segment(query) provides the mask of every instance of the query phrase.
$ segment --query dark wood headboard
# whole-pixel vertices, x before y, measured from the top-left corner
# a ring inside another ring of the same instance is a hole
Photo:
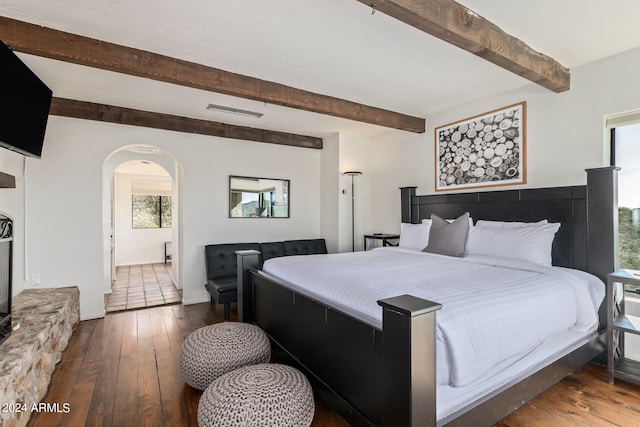
[[[550,222],[560,222],[561,226],[555,237],[552,250],[552,261],[554,265],[584,270],[606,280],[606,275],[615,269],[617,221],[617,167],[587,169],[587,185],[548,188],[441,194],[422,196],[415,195],[415,187],[401,187],[402,222],[419,223],[433,213],[448,218],[454,218],[465,212],[469,212],[474,221],[481,220],[519,221],[532,222],[546,219]]]

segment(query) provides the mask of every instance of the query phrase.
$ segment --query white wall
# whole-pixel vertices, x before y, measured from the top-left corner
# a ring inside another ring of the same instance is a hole
[[[372,207],[368,225],[372,231],[399,232],[400,215],[398,186],[418,186],[417,194],[434,194],[434,128],[449,123],[521,101],[527,101],[526,147],[527,153],[527,185],[506,188],[527,188],[586,184],[585,169],[604,166],[609,164],[608,134],[604,129],[604,118],[609,115],[640,108],[640,81],[637,77],[637,71],[640,67],[640,48],[572,70],[572,89],[559,95],[532,84],[521,89],[457,108],[432,117],[427,117],[427,132],[419,135],[391,131],[371,141],[368,152],[376,154],[362,157],[356,151],[348,154],[356,160],[365,159],[366,163],[360,166],[368,173],[369,185],[376,192],[367,203]]]
[[[28,161],[29,178],[28,211],[31,273],[40,275],[42,286],[54,287],[76,285],[80,287],[81,303],[81,317],[85,319],[103,316],[104,243],[108,237],[103,230],[104,205],[102,168],[105,161],[116,149],[132,144],[145,144],[159,147],[172,155],[181,166],[182,216],[182,280],[185,303],[209,301],[204,289],[204,245],[212,243],[262,241],[320,237],[321,200],[320,193],[320,177],[321,151],[225,139],[57,117],[50,117],[42,159]],[[291,179],[291,219],[228,218],[228,175],[239,175]]]
[[[158,181],[162,183],[168,183],[168,188],[171,188],[171,177],[147,176],[138,174],[116,173],[115,178],[114,206],[115,212],[115,266],[157,263],[164,262],[164,243],[172,241],[172,228],[164,228],[132,229],[132,183],[142,181]]]
[[[322,207],[321,224],[321,236],[325,238],[328,252],[331,253],[338,252],[340,239],[339,230],[340,187],[339,182],[340,175],[339,168],[339,157],[340,135],[335,134],[323,139],[323,149],[321,153],[321,203]]]

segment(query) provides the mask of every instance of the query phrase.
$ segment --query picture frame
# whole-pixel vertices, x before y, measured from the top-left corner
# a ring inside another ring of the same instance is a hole
[[[522,184],[526,184],[526,102],[524,101],[435,128],[435,191],[443,191]]]

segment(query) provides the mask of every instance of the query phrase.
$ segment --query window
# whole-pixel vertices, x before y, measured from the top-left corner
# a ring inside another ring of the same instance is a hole
[[[135,194],[132,197],[132,229],[159,228],[172,228],[172,196],[147,195]]]
[[[640,124],[632,124],[611,128],[611,156],[612,164],[621,168],[618,174],[618,200],[619,204],[618,215],[618,263],[621,268],[640,270],[640,194],[637,189],[640,185]]]

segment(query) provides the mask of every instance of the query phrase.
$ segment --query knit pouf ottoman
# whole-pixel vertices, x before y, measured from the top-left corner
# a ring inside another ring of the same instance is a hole
[[[268,337],[259,327],[250,324],[234,322],[224,322],[200,328],[189,335],[182,344],[179,360],[179,366],[181,374],[185,382],[194,388],[204,390],[218,377],[243,366],[268,362],[270,358],[270,343]]]
[[[298,370],[289,366],[277,364],[259,364],[244,367],[220,376],[204,391],[198,406],[198,423],[200,427],[224,426],[229,427],[267,427],[302,427],[311,425],[315,409],[312,389],[306,377]]]

